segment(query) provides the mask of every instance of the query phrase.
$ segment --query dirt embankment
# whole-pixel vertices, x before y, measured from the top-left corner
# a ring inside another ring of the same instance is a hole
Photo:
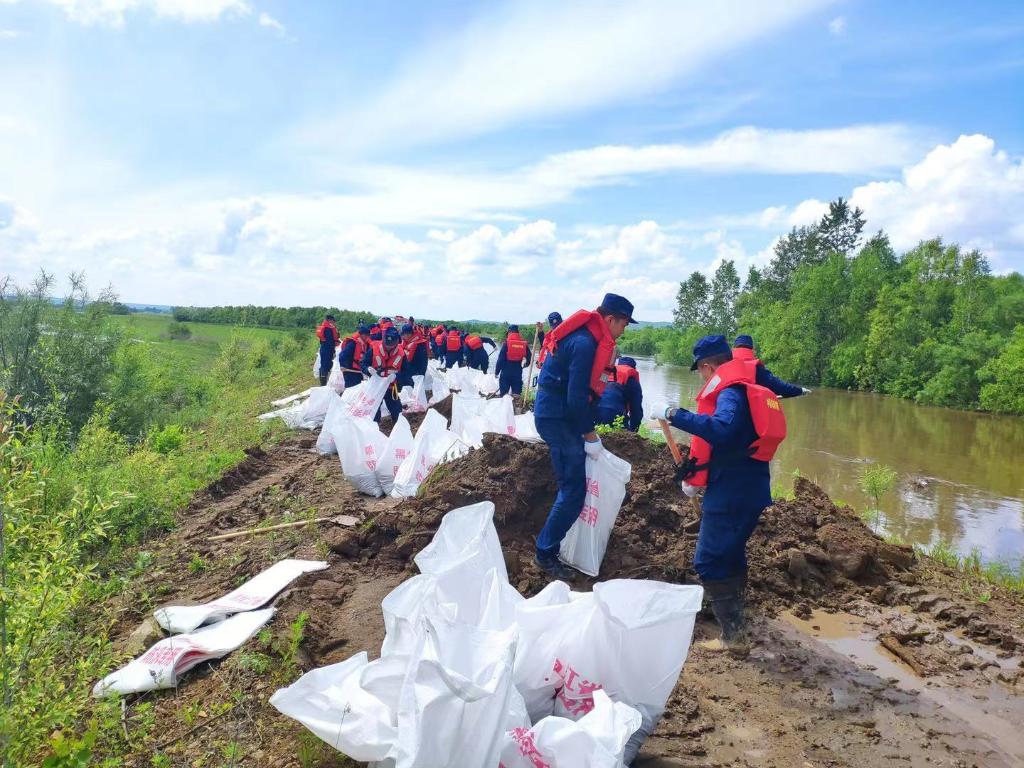
[[[750,543],[750,598],[758,647],[742,662],[694,649],[664,720],[646,749],[647,765],[1011,765],[1024,763],[1024,739],[999,724],[1024,712],[1024,688],[1017,654],[1024,618],[1020,599],[991,587],[984,602],[971,598],[960,577],[874,535],[849,508],[835,506],[813,483],[797,479],[794,498],[769,507]],[[180,527],[163,542],[151,571],[123,599],[115,634],[124,637],[157,605],[214,598],[284,556],[324,558],[331,567],[300,579],[276,600],[279,611],[270,633],[220,664],[205,665],[189,674],[178,692],[143,696],[129,705],[129,724],[149,701],[166,726],[131,745],[139,764],[148,764],[155,746],[175,765],[192,765],[201,754],[213,759],[232,741],[244,745],[241,765],[349,765],[266,705],[271,692],[305,669],[339,661],[360,650],[378,651],[383,635],[379,600],[413,572],[412,556],[428,541],[448,509],[491,499],[512,582],[525,594],[535,594],[547,581],[533,562],[533,539],[544,520],[556,490],[546,447],[488,434],[482,448],[434,471],[417,498],[400,502],[361,497],[343,480],[335,457],[316,456],[308,435],[252,455],[199,495],[182,517]],[[677,491],[666,449],[627,432],[607,437],[605,446],[631,463],[634,470],[600,577],[695,581],[691,566],[700,510]],[[802,618],[818,628],[822,611],[842,611],[857,620],[860,639],[880,638],[897,657],[884,657],[912,676],[901,682],[868,661],[851,660],[841,647],[795,629]],[[365,522],[357,529],[321,525],[223,542],[207,541],[215,533],[291,519],[353,514]],[[222,702],[231,709],[199,729],[181,716],[194,704],[212,712]],[[303,612],[307,617],[295,658],[286,651],[292,628]],[[994,713],[992,723],[972,717],[962,700]],[[700,637],[714,632],[713,622],[699,624]],[[593,580],[580,576],[574,588],[588,589]],[[267,667],[252,660],[259,655],[271,660]],[[935,687],[951,694],[931,696]]]

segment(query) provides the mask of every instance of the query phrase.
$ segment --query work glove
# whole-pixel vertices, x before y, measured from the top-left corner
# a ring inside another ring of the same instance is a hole
[[[802,387],[802,393],[805,395],[811,394],[812,390],[809,389],[804,387],[803,389]]]
[[[599,456],[603,447],[602,442],[598,436],[593,441],[585,440],[584,446],[587,457],[595,458]]]
[[[697,486],[693,486],[688,483],[684,480],[685,481],[681,481],[681,490],[688,498],[692,498],[696,496],[699,492],[700,488]]]
[[[671,416],[671,412],[676,410],[663,401],[654,401],[648,405],[648,411],[647,415],[648,419],[653,420],[663,419],[668,420]]]
[[[396,380],[397,376],[397,374],[393,372],[387,375],[388,383],[392,383]]]
[[[375,368],[371,366],[367,368],[367,371],[368,375],[372,376],[377,375],[377,372]]]

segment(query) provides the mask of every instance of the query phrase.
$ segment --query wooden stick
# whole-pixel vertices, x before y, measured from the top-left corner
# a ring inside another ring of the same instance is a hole
[[[671,432],[670,424],[663,418],[659,418],[658,421],[663,433],[674,461],[677,466],[682,463],[682,456],[680,448]]]
[[[338,517],[321,517],[308,520],[295,521],[266,527],[249,529],[221,534],[210,537],[206,540],[212,542],[257,535],[278,530],[307,526],[315,523],[332,522],[349,527],[355,526],[358,522],[357,518],[345,515]]]
[[[920,663],[893,634],[884,634],[879,637],[879,641],[882,646],[910,667],[919,676],[924,677],[928,677],[928,672]]]
[[[523,398],[525,400],[532,388],[533,374],[534,367],[536,360],[538,339],[541,328],[541,323],[537,323],[536,325],[531,354],[531,361],[528,373],[525,390]]]

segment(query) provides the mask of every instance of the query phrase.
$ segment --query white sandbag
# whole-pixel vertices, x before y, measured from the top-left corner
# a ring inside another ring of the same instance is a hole
[[[373,418],[380,408],[387,390],[393,380],[393,374],[391,377],[371,376],[356,387],[347,390],[345,401],[350,415],[355,418]]]
[[[414,438],[409,424],[405,416],[400,416],[393,427],[385,445],[382,458],[375,471],[384,494],[390,494],[393,488],[394,479],[403,462],[412,454],[414,446]]]
[[[593,709],[578,721],[553,716],[545,717],[532,727],[520,727],[507,733],[501,756],[500,767],[505,768],[620,768],[627,741],[640,726],[642,717],[637,710],[621,702],[613,702],[602,690],[595,690]]]
[[[275,614],[274,608],[238,613],[225,620],[190,633],[162,639],[139,658],[95,684],[92,695],[99,697],[107,695],[126,694],[174,687],[183,673],[205,661],[222,657],[239,647],[255,634]]]
[[[427,404],[432,405],[438,403],[450,396],[451,392],[442,374],[438,374],[431,377],[432,389],[432,393]]]
[[[412,398],[406,409],[411,413],[421,413],[426,411],[428,406],[426,376],[413,376]]]
[[[312,388],[308,399],[304,402],[301,414],[303,424],[318,426],[322,423],[332,399],[337,398],[337,393],[328,386]]]
[[[456,436],[447,430],[445,418],[435,410],[429,409],[415,436],[412,453],[401,466],[395,476],[393,489],[391,495],[398,498],[410,497],[415,495],[420,485],[438,463],[458,457],[468,451],[469,447]]]
[[[274,564],[226,595],[204,604],[192,606],[169,606],[155,610],[154,616],[161,627],[171,633],[189,632],[204,624],[220,620],[234,613],[252,610],[266,604],[278,593],[298,577],[306,573],[326,569],[328,565],[325,561],[286,559]]]
[[[493,399],[484,400],[483,414],[485,419],[485,431],[498,433],[515,437],[516,427],[514,409],[511,395],[505,395],[504,397]]]
[[[339,365],[334,365],[328,378],[327,387],[340,394],[345,390],[346,386],[342,369]]]
[[[631,465],[603,448],[597,458],[588,458],[586,462],[587,492],[580,515],[562,541],[559,556],[562,561],[588,575],[597,576],[625,494],[625,487],[631,477]]]
[[[516,696],[512,678],[512,666],[516,648],[516,631],[514,627],[501,633],[427,617],[421,645],[410,666],[402,687],[397,714],[398,736],[393,754],[397,768],[493,768],[497,765],[504,739],[504,727]]]
[[[507,570],[499,539],[493,521],[495,507],[492,501],[484,501],[449,511],[443,518],[431,542],[413,558],[421,573],[438,576],[467,563],[472,563],[478,576],[482,576],[494,567],[504,580],[508,580]]]
[[[487,401],[474,392],[463,391],[453,394],[452,402],[451,432],[470,439],[475,431],[482,432],[485,425],[485,409]],[[476,429],[472,423],[474,419],[480,419],[480,429]]]
[[[320,355],[318,351],[314,359],[313,370],[312,368],[314,378],[319,378],[320,372]]]
[[[476,384],[478,393],[483,396],[493,395],[498,393],[499,389],[499,382],[496,376],[492,374],[486,374],[479,371]]]
[[[286,688],[278,689],[270,699],[270,703],[283,714],[298,721],[333,748],[358,761],[380,761],[387,757],[397,739],[397,726],[393,718],[398,701],[388,702],[363,687],[362,680],[364,673],[371,669],[366,652],[361,652],[343,662],[310,671]],[[405,675],[405,663],[399,660],[401,677]]]
[[[337,453],[337,448],[334,438],[334,433],[340,426],[341,421],[350,418],[348,403],[345,403],[344,395],[332,399],[329,405],[315,445],[317,451],[323,455],[329,455]]]
[[[473,395],[477,394],[475,385],[473,379],[474,370],[464,366],[457,366],[448,370],[446,377],[449,389],[453,391],[459,391]]]
[[[519,441],[538,443],[543,442],[543,440],[537,431],[535,424],[533,411],[529,411],[523,414],[519,414],[515,415],[515,427],[516,431],[515,436]]]
[[[387,439],[375,422],[365,418],[346,418],[339,421],[333,433],[344,475],[355,488],[365,494],[378,497],[384,494],[376,473],[377,468],[384,455]]]

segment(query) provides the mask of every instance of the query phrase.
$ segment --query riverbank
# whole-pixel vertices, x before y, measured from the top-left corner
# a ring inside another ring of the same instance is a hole
[[[757,645],[748,660],[724,659],[694,647],[665,717],[636,766],[726,766],[743,761],[760,766],[904,764],[923,767],[958,759],[982,766],[1009,766],[1024,758],[1024,743],[1012,724],[1024,716],[1019,640],[1024,629],[1024,600],[996,587],[985,602],[967,599],[957,587],[966,577],[875,536],[850,509],[836,506],[810,482],[797,480],[793,498],[770,509],[751,543],[751,602]],[[119,648],[155,606],[214,598],[283,557],[328,559],[328,570],[301,578],[274,602],[279,611],[267,631],[219,664],[205,664],[187,675],[176,691],[147,694],[128,701],[123,728],[112,731],[96,752],[130,763],[172,766],[220,764],[293,767],[354,765],[269,707],[266,699],[305,670],[379,648],[383,635],[378,606],[385,594],[413,572],[412,556],[429,540],[444,512],[460,504],[491,498],[512,584],[532,595],[546,582],[530,558],[530,534],[539,526],[555,491],[545,447],[496,436],[431,480],[420,497],[402,502],[359,495],[343,480],[335,459],[310,452],[315,437],[296,433],[277,445],[249,449],[247,458],[195,497],[174,531],[150,547],[151,565],[103,606]],[[633,476],[600,576],[687,581],[696,528],[695,510],[675,489],[665,448],[625,433],[608,437],[609,448],[633,463]],[[364,521],[356,530],[321,525],[220,542],[208,541],[212,534],[303,517],[333,517],[343,512]],[[705,616],[698,624],[699,637],[713,636],[715,624]],[[573,588],[588,589],[593,581],[581,576]]]

